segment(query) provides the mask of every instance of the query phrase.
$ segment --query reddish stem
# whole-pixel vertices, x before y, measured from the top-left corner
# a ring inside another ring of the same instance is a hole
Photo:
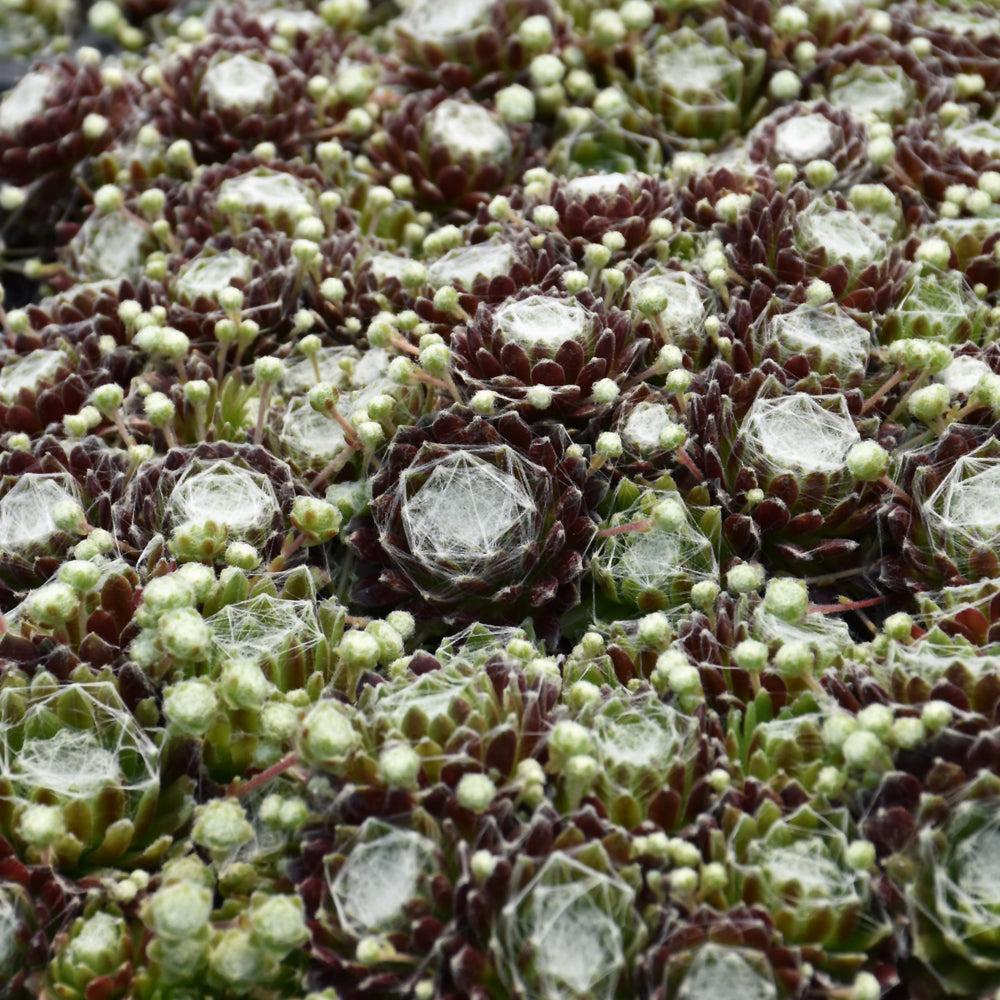
[[[243,784],[237,785],[236,779],[231,783],[227,791],[228,795],[236,797],[244,796],[294,766],[298,761],[297,754],[292,752],[275,764],[261,772]]]
[[[600,530],[595,536],[595,538],[601,538],[608,537],[632,531],[638,531],[643,532],[652,528],[654,521],[650,518],[631,522],[621,525]]]
[[[809,613],[818,613],[823,614],[854,610],[877,605],[883,603],[888,598],[884,595],[863,600],[827,605],[810,605],[808,609]]]

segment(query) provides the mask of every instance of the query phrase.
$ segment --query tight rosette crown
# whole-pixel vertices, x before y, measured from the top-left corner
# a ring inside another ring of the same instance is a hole
[[[601,484],[587,477],[587,464],[581,455],[569,451],[563,432],[539,433],[512,413],[493,420],[472,416],[467,410],[455,409],[398,432],[373,483],[372,512],[356,522],[347,541],[360,561],[354,596],[361,604],[377,607],[399,602],[425,620],[438,618],[455,627],[480,621],[512,625],[530,614],[543,635],[554,637],[559,632],[556,616],[577,603],[585,553],[597,530],[591,512],[600,498]]]

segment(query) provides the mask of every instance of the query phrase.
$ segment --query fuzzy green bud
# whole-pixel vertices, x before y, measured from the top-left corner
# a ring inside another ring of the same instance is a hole
[[[463,808],[476,813],[481,813],[487,809],[496,794],[496,787],[493,781],[485,774],[470,773],[462,776],[456,789],[456,797],[459,805]]]
[[[874,844],[865,840],[859,840],[849,843],[846,853],[846,859],[851,868],[857,871],[867,871],[874,868],[876,861],[876,852]]]
[[[171,730],[185,736],[199,737],[206,733],[214,720],[218,707],[218,701],[211,684],[201,679],[193,679],[181,682],[166,689],[164,693],[163,710]]]
[[[850,767],[863,768],[870,767],[878,757],[883,745],[878,736],[867,730],[858,730],[847,737],[841,748],[845,761]]]
[[[621,16],[617,11],[610,9],[598,9],[592,14],[590,22],[590,36],[597,45],[603,48],[612,47],[624,41],[627,35],[627,31]]]
[[[851,986],[847,1000],[879,1000],[882,994],[882,985],[876,976],[868,972],[861,972],[855,978]]]
[[[818,792],[828,797],[836,797],[846,784],[847,776],[840,768],[830,765],[822,768],[817,777],[816,787]]]
[[[820,189],[828,187],[837,179],[837,171],[835,165],[827,159],[818,159],[807,162],[804,171],[808,182],[812,187]]]
[[[726,575],[726,587],[732,594],[743,594],[755,591],[763,584],[765,574],[762,566],[757,563],[740,563],[730,568]]]
[[[53,627],[66,623],[76,615],[79,605],[79,597],[73,587],[63,581],[54,581],[46,584],[31,593],[25,602],[24,609],[27,616],[33,621],[45,627]]]
[[[534,94],[528,88],[518,84],[513,84],[498,91],[495,98],[496,108],[500,116],[505,122],[515,124],[533,122],[536,110]]]
[[[892,139],[888,136],[880,136],[868,142],[867,149],[867,155],[870,162],[875,166],[882,166],[888,163],[895,155],[895,147]]]
[[[146,415],[154,426],[162,427],[174,420],[176,413],[175,404],[163,392],[153,392],[144,398],[144,408]]]
[[[250,932],[241,928],[233,928],[225,931],[213,941],[209,955],[209,963],[212,973],[224,982],[235,994],[243,994],[267,976],[269,960],[273,962],[273,958],[261,949],[259,942]]]
[[[169,549],[180,562],[213,562],[222,555],[226,548],[228,540],[228,525],[209,520],[202,522],[186,521],[175,529],[168,545]]]
[[[383,750],[379,758],[379,772],[382,779],[388,785],[410,789],[416,787],[422,763],[422,758],[413,748],[406,744],[395,744]]]
[[[234,798],[216,799],[197,807],[195,811],[195,820],[191,833],[192,840],[198,845],[204,847],[214,855],[224,855],[252,839],[254,835],[254,831],[240,802]]]
[[[776,101],[792,101],[798,98],[802,89],[802,82],[799,76],[793,70],[785,69],[774,74],[769,84],[769,93]]]
[[[253,369],[255,381],[271,384],[279,382],[285,375],[287,370],[283,359],[271,356],[264,356],[255,359]]]
[[[301,752],[306,762],[318,765],[337,764],[360,744],[360,740],[345,709],[330,701],[320,701],[303,719],[300,732]]]
[[[783,644],[773,657],[773,667],[782,676],[786,678],[800,677],[811,673],[814,665],[814,654],[807,643],[799,641],[791,641]]]
[[[747,639],[740,642],[733,651],[733,660],[741,668],[751,673],[758,673],[766,668],[769,658],[769,651],[767,645],[757,640]]]
[[[906,642],[910,640],[914,623],[913,618],[905,612],[898,612],[887,617],[883,623],[883,631],[889,639],[898,642]]]
[[[559,215],[556,209],[549,205],[538,205],[534,210],[532,214],[532,219],[536,225],[544,229],[555,229],[559,224]]]
[[[651,517],[654,529],[675,533],[683,529],[687,522],[687,517],[685,507],[678,499],[668,498],[656,504],[651,511]]]
[[[873,482],[881,479],[885,474],[888,467],[889,453],[876,442],[870,440],[860,442],[851,447],[846,457],[846,463],[849,471],[857,479],[862,482]]]
[[[338,653],[347,665],[356,670],[372,670],[378,665],[381,654],[381,648],[379,642],[374,635],[356,630],[351,630],[345,633],[338,647]]]
[[[927,736],[927,731],[921,719],[914,717],[902,717],[895,720],[892,724],[889,737],[892,744],[905,749],[916,749],[925,743]]]
[[[888,735],[893,723],[893,714],[892,709],[885,705],[874,703],[857,712],[857,721],[860,728],[873,732],[884,741]]]
[[[947,242],[939,238],[930,238],[923,241],[914,253],[914,260],[927,263],[940,270],[946,270],[949,265],[951,254],[951,249]]]
[[[834,749],[842,747],[848,736],[858,731],[858,723],[856,717],[842,711],[836,711],[826,715],[823,725],[823,739],[826,746]]]
[[[66,832],[65,821],[61,807],[41,804],[30,804],[22,811],[17,824],[17,833],[26,843],[37,849],[44,849],[57,842]]]
[[[953,708],[948,702],[937,700],[925,703],[921,713],[921,720],[927,729],[932,733],[939,731],[951,723],[953,716]]]
[[[225,663],[217,683],[219,693],[228,706],[234,709],[260,709],[273,690],[273,686],[255,661],[245,658],[233,658]]]
[[[669,620],[665,614],[660,611],[645,615],[639,622],[638,629],[638,640],[644,645],[654,649],[662,649],[673,639],[673,630]]]
[[[118,409],[123,401],[124,393],[121,387],[113,382],[95,388],[91,396],[92,404],[103,414],[108,414]]]
[[[280,894],[272,895],[261,892],[254,892],[250,899],[249,917],[255,940],[273,956],[280,959],[293,949],[302,945],[309,937],[302,900],[297,896]]]
[[[951,403],[950,392],[946,385],[939,383],[920,388],[913,392],[908,401],[908,409],[911,415],[922,422],[930,424],[934,422],[946,412]]]
[[[783,621],[793,624],[801,620],[807,614],[809,605],[807,588],[803,581],[787,577],[776,577],[769,581],[766,589],[764,605],[766,610]]]
[[[313,544],[328,541],[337,535],[343,520],[343,515],[335,505],[317,498],[302,496],[295,499],[290,517],[291,524]]]
[[[623,445],[620,435],[614,432],[603,432],[598,437],[595,447],[595,453],[605,459],[614,459],[620,457],[623,451]]]
[[[65,562],[60,568],[58,574],[59,580],[68,585],[78,594],[85,594],[96,588],[101,579],[102,573],[101,568],[93,562],[77,559]]]
[[[691,600],[694,605],[702,610],[709,611],[713,608],[719,595],[720,589],[718,584],[713,580],[703,580],[694,584],[691,589]]]
[[[171,656],[182,662],[189,662],[204,659],[211,649],[212,632],[210,627],[196,610],[189,608],[183,608],[165,613],[158,623],[158,638],[164,650]]]
[[[194,406],[206,405],[211,397],[212,390],[210,385],[206,380],[195,379],[185,383],[183,387],[183,394],[186,402]]]
[[[559,760],[568,760],[574,756],[588,754],[592,751],[592,746],[589,731],[581,724],[568,720],[560,720],[553,728],[549,737],[549,746],[550,754],[555,754]]]
[[[536,386],[531,386],[526,393],[526,402],[536,410],[545,411],[551,406],[554,396],[553,391],[547,386],[540,385]]]
[[[262,707],[260,713],[259,734],[262,738],[277,744],[287,743],[293,739],[298,726],[298,712],[294,705],[287,702],[269,700]]]

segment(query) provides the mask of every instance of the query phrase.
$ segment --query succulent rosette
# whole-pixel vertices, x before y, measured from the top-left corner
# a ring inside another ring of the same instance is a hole
[[[821,815],[804,805],[789,816],[772,824],[763,835],[743,824],[730,834],[741,844],[741,866],[735,878],[744,902],[764,905],[787,942],[801,946],[809,960],[839,980],[851,979],[891,933],[891,923],[880,907],[874,885],[875,849],[870,842],[852,835],[851,821],[845,810],[828,811]]]
[[[887,584],[894,586],[903,565],[911,566],[908,572],[919,581],[916,591],[927,590],[940,583],[958,584],[996,575],[996,557],[990,545],[990,521],[977,515],[976,497],[978,485],[988,483],[993,460],[994,446],[981,429],[957,424],[933,446],[914,453],[903,466],[900,477],[901,485],[929,505],[926,516],[917,517],[912,505],[898,498],[884,514],[884,522],[898,548],[892,555],[883,556],[880,569]],[[972,503],[969,507],[962,504],[966,495]]]
[[[1000,16],[969,3],[580,0],[210,1],[96,0],[73,11],[50,0],[18,0],[0,12],[0,996],[49,1000],[289,1000],[536,1000],[964,1000],[1000,989],[1000,905],[995,885],[1000,775],[1000,424]]]
[[[656,939],[643,956],[641,973],[647,984],[648,995],[658,1000],[685,992],[691,996],[712,995],[724,982],[727,988],[734,987],[747,995],[771,998],[800,995],[811,976],[797,951],[786,946],[763,907],[738,906],[724,913],[703,905],[689,914],[667,913]]]
[[[604,400],[611,402],[632,373],[636,375],[650,352],[653,331],[642,321],[630,325],[628,314],[618,309],[606,309],[589,290],[570,296],[524,289],[504,301],[499,307],[481,304],[472,320],[452,333],[456,368],[469,395],[485,389],[513,402],[515,409],[534,420],[559,416],[571,424],[588,419]]]
[[[629,506],[616,510],[609,519],[591,556],[591,568],[603,598],[621,605],[633,605],[643,612],[676,611],[689,604],[698,587],[718,585],[718,563],[710,533],[718,537],[718,522],[713,528],[710,516],[700,523],[687,511],[678,494],[647,491]],[[623,486],[618,492],[616,508],[632,491]]]
[[[584,173],[570,179],[558,181],[552,188],[548,200],[559,216],[558,231],[581,248],[580,258],[586,260],[587,244],[600,244],[608,233],[620,233],[623,242],[621,249],[609,257],[609,261],[617,259],[619,254],[627,257],[640,266],[644,263],[642,249],[650,256],[654,256],[656,243],[655,231],[659,221],[671,215],[672,200],[669,186],[651,176],[635,172]]]
[[[304,133],[316,125],[316,109],[307,96],[305,74],[286,56],[281,55],[258,38],[242,36],[210,36],[190,52],[168,57],[157,71],[148,73],[139,99],[147,123],[152,124],[167,143],[188,142],[188,152],[195,162],[212,163],[251,149],[261,142],[271,142],[282,155],[295,156],[305,144]]]
[[[918,838],[917,880],[914,896],[916,931],[914,952],[945,991],[952,993],[975,991],[991,978],[996,968],[998,923],[996,894],[993,884],[983,876],[983,863],[991,856],[990,846],[996,835],[996,803],[990,799],[974,799],[958,806],[942,829],[923,828]]]
[[[553,8],[544,0],[478,0],[470,5],[448,0],[443,3],[419,0],[393,20],[392,25],[400,49],[391,62],[394,75],[413,90],[428,90],[440,85],[453,92],[466,88],[478,95],[491,95],[524,68],[533,49],[552,44],[555,26],[547,23]],[[520,30],[526,20],[530,27]]]
[[[5,996],[17,999],[38,996],[42,973],[49,960],[52,941],[82,908],[82,899],[55,870],[46,865],[27,865],[18,859],[10,844],[3,840],[0,844],[0,871],[3,881],[0,890],[0,912],[6,933],[3,947],[0,951],[0,988]],[[78,883],[81,889],[94,885],[96,880],[85,878]]]
[[[397,111],[387,115],[377,141],[373,139],[367,152],[380,175],[387,181],[397,174],[409,177],[410,196],[419,204],[440,211],[449,211],[456,221],[468,221],[476,209],[519,177],[527,165],[526,146],[528,131],[525,125],[507,125],[491,107],[475,102],[465,91],[452,95],[441,88],[405,97]]]
[[[440,618],[450,625],[464,625],[484,617],[488,622],[516,624],[530,615],[538,632],[553,641],[558,631],[558,614],[577,604],[584,557],[597,529],[591,515],[603,489],[600,481],[587,477],[586,459],[570,451],[564,436],[555,430],[543,435],[512,413],[488,420],[457,409],[439,414],[396,433],[373,485],[371,513],[351,527],[347,542],[360,561],[354,599],[373,607],[399,604],[414,611],[423,619]]]
[[[729,553],[748,560],[757,558],[763,544],[794,565],[814,560],[855,563],[878,541],[874,529],[881,502],[880,491],[869,488],[869,478],[878,480],[883,451],[863,442],[850,408],[860,409],[860,396],[781,391],[777,378],[760,379],[766,364],[743,383],[756,386],[752,404],[743,411],[736,390],[727,398],[716,424],[722,432],[714,442],[709,435],[699,433],[701,453],[691,446],[692,459],[708,482],[716,481],[725,490],[722,541]],[[695,431],[707,426],[714,394],[711,390],[690,417]],[[729,379],[728,365],[715,369]],[[873,468],[859,462],[871,456]]]
[[[284,538],[283,529],[295,498],[292,471],[262,447],[234,446],[224,442],[217,445],[203,444],[193,448],[173,448],[163,459],[149,463],[131,483],[127,494],[114,506],[117,530],[129,538],[138,553],[160,534],[160,545],[171,538],[184,549],[183,559],[209,561],[221,554],[229,538],[259,547],[265,558],[275,558]]]
[[[722,18],[714,18],[695,29],[686,26],[660,34],[653,45],[634,54],[636,65],[636,78],[624,85],[637,103],[658,118],[667,142],[675,146],[712,151],[748,127],[763,110],[764,102],[760,92],[766,65],[766,53],[731,32]]]
[[[127,922],[119,913],[99,911],[78,918],[54,940],[53,958],[47,970],[47,981],[39,995],[65,997],[76,1000],[98,993],[109,998],[128,997],[132,991],[135,956],[132,934]]]
[[[79,441],[61,441],[47,436],[24,448],[7,452],[0,463],[1,487],[0,505],[0,569],[4,609],[11,610],[16,598],[23,598],[27,589],[39,586],[55,574],[65,559],[77,554],[76,547],[96,531],[96,537],[78,553],[88,558],[116,553],[117,545],[110,533],[112,529],[111,505],[124,487],[129,463],[91,435]]]
[[[157,745],[125,707],[112,682],[74,683],[64,687],[46,684],[46,675],[37,674],[31,689],[23,693],[9,686],[3,692],[3,709],[8,722],[3,743],[2,809],[5,834],[28,859],[46,859],[64,870],[100,866],[129,856],[148,863],[162,856],[172,842],[172,833],[182,825],[191,808],[183,779],[161,795]]]
[[[120,69],[103,80],[98,62],[63,57],[55,61],[40,63],[6,92],[0,105],[0,181],[12,195],[0,210],[0,228],[8,254],[15,247],[24,255],[39,239],[50,245],[54,227],[70,205],[81,206],[83,201],[74,190],[73,169],[108,146],[126,121],[135,95],[135,82]]]
[[[768,162],[773,167],[786,162],[797,166],[801,177],[810,163],[821,160],[833,165],[836,188],[844,188],[864,178],[871,168],[866,155],[867,134],[860,120],[853,114],[849,102],[833,107],[825,101],[796,102],[775,111],[756,126],[748,137],[750,159],[755,162]]]

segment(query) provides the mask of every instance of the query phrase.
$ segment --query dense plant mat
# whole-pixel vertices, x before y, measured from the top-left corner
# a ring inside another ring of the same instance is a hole
[[[988,4],[633,0],[459,0],[202,3],[24,0],[0,12],[0,997],[76,1000],[721,1000],[933,1000],[993,997],[1000,986],[1000,14]]]

